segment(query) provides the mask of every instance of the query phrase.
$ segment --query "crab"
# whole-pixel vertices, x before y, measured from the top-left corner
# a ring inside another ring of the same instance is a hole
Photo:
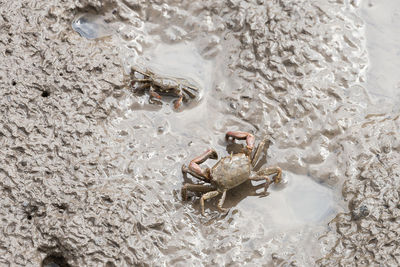
[[[190,174],[194,177],[206,182],[202,184],[197,184],[187,183],[182,186],[181,192],[183,200],[187,200],[187,190],[191,191],[205,193],[200,197],[201,212],[204,217],[204,204],[205,200],[221,195],[220,199],[217,206],[221,212],[226,212],[230,209],[223,208],[224,201],[228,190],[232,189],[249,180],[256,181],[265,180],[264,192],[266,192],[271,183],[280,183],[282,179],[282,171],[280,167],[272,167],[264,168],[256,172],[253,169],[260,158],[265,146],[271,142],[267,139],[262,140],[252,154],[255,143],[255,139],[254,135],[246,132],[234,131],[226,132],[225,138],[234,140],[246,140],[246,149],[240,153],[232,154],[219,160],[212,168],[201,169],[200,165],[208,159],[218,159],[218,155],[214,149],[208,149],[206,152],[190,161],[188,166],[182,165],[182,171],[183,175]],[[274,174],[272,181],[268,176]]]
[[[195,87],[191,85],[189,85],[187,81],[182,79],[164,78],[160,77],[156,75],[151,71],[141,71],[135,68],[132,68],[131,75],[131,85],[135,92],[143,92],[148,89],[150,96],[150,102],[154,102],[154,98],[160,100],[162,95],[174,96],[179,98],[174,102],[174,108],[177,109],[181,106],[182,102],[188,102],[189,100],[197,98],[199,94],[199,90]]]

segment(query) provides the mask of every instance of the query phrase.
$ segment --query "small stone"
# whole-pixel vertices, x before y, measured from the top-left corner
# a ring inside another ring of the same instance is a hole
[[[371,213],[370,212],[367,206],[366,205],[362,205],[361,207],[360,205],[360,208],[354,210],[353,212],[353,216],[354,220],[358,220],[367,216]]]

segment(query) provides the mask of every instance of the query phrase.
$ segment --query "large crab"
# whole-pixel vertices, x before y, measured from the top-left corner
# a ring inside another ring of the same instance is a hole
[[[231,139],[246,140],[246,148],[243,152],[230,155],[221,159],[211,168],[202,169],[199,165],[203,163],[208,159],[218,159],[218,155],[214,149],[210,149],[201,155],[193,159],[188,166],[182,165],[182,172],[185,176],[188,173],[206,183],[200,184],[194,184],[188,183],[184,184],[181,190],[182,199],[187,200],[187,190],[204,193],[200,199],[201,212],[204,216],[204,204],[205,200],[210,199],[219,195],[222,195],[217,205],[219,210],[223,212],[228,211],[223,206],[226,196],[227,191],[249,180],[257,181],[261,180],[265,180],[265,193],[271,183],[279,183],[282,178],[282,170],[278,167],[270,167],[254,172],[253,169],[260,157],[265,146],[269,144],[269,140],[266,139],[260,142],[253,155],[253,150],[255,143],[255,136],[246,132],[232,131],[226,133],[226,139]],[[274,174],[272,181],[268,176]]]
[[[132,67],[131,72],[131,85],[135,92],[142,92],[148,89],[150,96],[150,102],[156,102],[162,98],[161,95],[173,96],[178,98],[174,103],[174,108],[177,109],[181,106],[182,102],[189,102],[189,100],[197,98],[199,94],[199,90],[195,87],[191,85],[184,79],[168,78],[158,76],[149,70],[145,71],[141,71],[137,69]]]

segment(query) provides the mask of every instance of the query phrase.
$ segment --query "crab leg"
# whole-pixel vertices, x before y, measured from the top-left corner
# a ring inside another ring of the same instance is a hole
[[[145,77],[145,78],[142,79],[153,80],[151,79],[152,73],[149,73],[149,74],[138,70],[133,68],[132,67],[133,77],[135,74],[135,72],[140,74],[141,75]]]
[[[161,97],[155,90],[153,86],[150,86],[149,92],[152,98],[153,97],[159,99],[161,99]]]
[[[182,198],[183,200],[187,200],[187,192],[188,190],[198,192],[208,192],[216,189],[213,185],[201,184],[191,184],[187,183],[182,186],[181,191]]]
[[[264,193],[266,193],[268,188],[271,183],[271,181],[268,176],[263,173],[261,175],[257,172],[258,173],[254,176],[249,177],[249,180],[256,181],[265,180],[266,182],[264,188]]]
[[[250,154],[251,152],[254,147],[255,139],[254,135],[251,134],[246,132],[234,131],[230,131],[226,133],[226,139],[229,139],[229,137],[240,140],[246,140],[247,148],[249,150]]]
[[[262,151],[266,151],[268,149],[271,142],[269,139],[265,139],[261,141],[257,147],[251,161],[253,168],[259,160],[261,155]]]
[[[182,98],[184,99],[181,99],[185,102],[188,102],[192,99],[196,97],[196,96],[191,93],[189,95],[186,90],[182,90]]]
[[[201,155],[193,159],[190,163],[191,166],[192,164],[193,163],[200,164],[204,163],[207,159],[211,158],[212,159],[218,159],[218,157],[217,152],[213,149],[209,149]],[[190,169],[190,166],[189,167]]]
[[[273,167],[269,167],[261,170],[257,172],[257,175],[267,176],[268,175],[275,174],[273,181],[275,184],[281,182],[282,178],[282,171],[280,167],[275,166]]]
[[[188,168],[188,167],[183,164],[181,169],[184,176],[185,175],[188,173],[197,178],[204,181],[209,182],[209,180],[205,179],[207,178],[202,176],[202,175],[195,172],[194,172]]]
[[[187,94],[185,95],[187,95],[191,98],[195,98],[196,96],[196,92],[199,91],[194,88],[195,87],[186,86],[181,89]]]
[[[152,81],[151,79],[143,78],[144,79],[137,78],[133,78],[132,81],[132,83],[136,83],[134,82],[141,83],[151,83]]]
[[[222,207],[225,201],[226,195],[227,190],[224,190],[220,199],[217,206],[221,212],[226,212],[230,209],[227,209]]]
[[[212,191],[210,192],[209,192],[203,195],[200,200],[201,210],[203,216],[205,215],[204,208],[204,201],[211,198],[216,197],[221,192],[217,191]]]
[[[177,95],[179,95],[179,97],[176,101],[175,99],[174,105],[174,108],[177,109],[179,108],[182,102],[183,98],[182,92],[181,92]]]
[[[149,83],[145,83],[136,85],[134,81],[132,81],[131,85],[135,92],[142,92],[151,86],[150,85]]]
[[[183,100],[186,101],[190,100],[190,98],[195,98],[193,97],[192,97],[188,94],[187,94],[185,90],[182,90]]]
[[[206,151],[206,152],[199,156],[193,159],[190,163],[188,169],[184,164],[182,167],[182,173],[184,174],[189,173],[197,178],[198,178],[207,182],[211,180],[208,169],[206,169],[206,171],[202,170],[199,165],[206,161],[209,158],[213,159],[217,159],[219,157],[214,149],[210,149]]]

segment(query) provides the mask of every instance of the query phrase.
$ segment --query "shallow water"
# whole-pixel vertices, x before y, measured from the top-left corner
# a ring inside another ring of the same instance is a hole
[[[365,28],[367,42],[367,46],[370,62],[367,74],[367,78],[366,87],[372,99],[377,105],[384,106],[385,110],[399,111],[400,103],[400,79],[398,73],[400,66],[400,2],[395,0],[384,0],[380,1],[370,0],[366,0],[361,2],[360,13],[366,23]]]
[[[143,62],[145,66],[153,70],[161,76],[167,76],[178,77],[192,81],[199,87],[200,92],[210,91],[213,84],[214,61],[210,59],[208,60],[202,57],[197,50],[196,46],[193,43],[187,42],[185,43],[181,43],[174,45],[158,44],[152,51],[146,51],[143,56],[147,62]]]
[[[137,181],[141,181],[144,170],[162,172],[172,174],[163,177],[163,183],[169,183],[163,194],[169,195],[173,191],[179,194],[180,186],[184,181],[180,172],[181,164],[186,163],[209,147],[215,148],[221,157],[226,154],[223,137],[226,130],[240,130],[253,131],[257,137],[262,137],[257,132],[260,123],[230,115],[230,110],[242,112],[242,117],[251,116],[244,113],[246,109],[252,109],[252,105],[259,106],[260,100],[253,98],[253,90],[242,86],[227,64],[230,54],[229,49],[217,52],[214,57],[209,57],[209,53],[215,53],[216,49],[205,44],[211,43],[218,48],[219,42],[214,43],[215,37],[205,38],[200,35],[189,40],[169,43],[163,43],[160,39],[166,38],[161,30],[153,30],[154,26],[145,25],[136,30],[135,40],[140,40],[142,44],[139,49],[129,49],[133,44],[121,36],[114,36],[114,43],[123,54],[124,69],[129,71],[130,66],[139,66],[143,69],[150,69],[161,76],[181,78],[193,81],[201,90],[201,101],[179,112],[174,111],[171,102],[166,101],[162,106],[155,107],[147,102],[148,96],[140,97],[128,94],[118,102],[119,116],[110,120],[106,130],[121,134],[113,143],[118,145],[111,149],[122,152],[127,158],[117,160],[122,169],[130,170]],[[268,196],[260,196],[258,191],[262,190],[262,184],[247,183],[229,191],[225,205],[231,211],[223,218],[215,208],[216,201],[212,201],[205,206],[212,221],[206,218],[198,218],[199,212],[198,198],[184,203],[177,197],[172,201],[183,205],[186,209],[175,211],[192,217],[191,212],[197,216],[189,224],[201,228],[201,221],[212,227],[214,222],[215,231],[226,231],[217,221],[227,222],[236,221],[234,225],[241,233],[250,224],[257,224],[263,232],[263,240],[274,239],[279,248],[289,239],[294,244],[326,230],[326,223],[345,207],[337,187],[324,185],[324,178],[314,171],[313,176],[304,175],[308,168],[298,166],[287,168],[283,165],[285,179],[287,183],[283,185],[271,185]],[[99,36],[103,32],[96,33],[97,22],[102,20],[98,16],[92,25],[88,24],[86,28],[95,30],[89,36]],[[315,243],[305,244],[312,255],[318,255]],[[236,104],[239,99],[252,100],[247,108]],[[283,153],[283,157],[290,157],[273,145],[272,154]],[[135,136],[141,139],[140,144],[132,144],[130,136]],[[134,152],[148,156],[139,156],[132,162],[130,156]],[[157,175],[150,172],[145,175],[157,180]],[[301,156],[314,158],[311,151]],[[220,39],[230,39],[222,34]],[[264,108],[256,112],[268,112]],[[157,23],[158,19],[148,23]],[[212,166],[213,160],[207,165]]]
[[[340,209],[338,205],[340,200],[336,194],[330,189],[314,181],[309,177],[286,172],[285,179],[287,184],[283,185],[272,185],[269,190],[270,194],[266,197],[261,198],[255,197],[247,197],[236,207],[242,210],[244,217],[251,218],[258,218],[259,222],[275,229],[289,228],[294,228],[306,225],[323,225],[335,217]]]

